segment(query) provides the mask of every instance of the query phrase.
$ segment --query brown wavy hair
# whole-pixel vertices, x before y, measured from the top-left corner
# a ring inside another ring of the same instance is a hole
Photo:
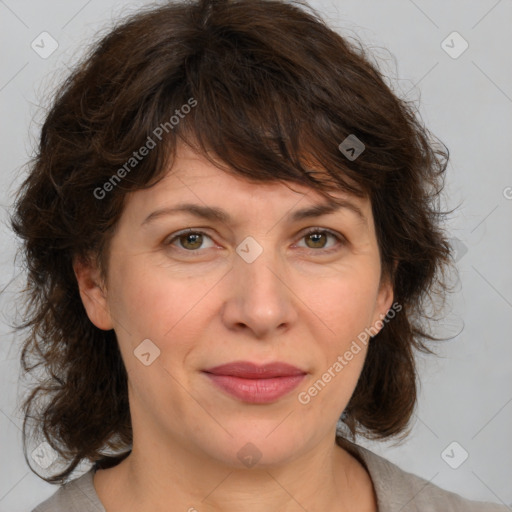
[[[257,182],[301,183],[328,197],[328,190],[342,190],[371,200],[384,277],[392,279],[395,301],[403,307],[369,343],[367,357],[356,388],[341,418],[353,439],[357,433],[376,440],[394,437],[406,431],[415,407],[418,387],[414,349],[433,354],[426,341],[440,341],[427,330],[427,299],[444,296],[448,288],[444,273],[452,262],[450,245],[441,228],[439,201],[448,160],[448,149],[424,127],[414,104],[396,96],[361,42],[338,35],[307,3],[270,0],[175,2],[143,9],[122,20],[90,48],[56,92],[43,124],[37,150],[28,164],[28,175],[17,193],[11,225],[23,242],[22,253],[27,273],[23,319],[15,328],[25,332],[21,360],[24,376],[41,366],[44,371],[23,401],[23,446],[25,457],[32,471],[49,483],[63,483],[84,459],[106,468],[127,457],[132,441],[126,374],[114,330],[102,331],[91,323],[82,304],[72,264],[75,258],[95,258],[105,278],[108,249],[128,192],[148,187],[162,178],[180,140],[186,141],[227,172]],[[29,425],[48,442],[66,464],[64,471],[42,477],[31,466],[26,454]],[[354,135],[366,146],[358,158],[351,160],[337,147],[348,135]],[[147,141],[148,136],[158,143],[126,173],[117,173]],[[154,130],[164,126],[158,142]],[[178,124],[169,120],[182,112]]]

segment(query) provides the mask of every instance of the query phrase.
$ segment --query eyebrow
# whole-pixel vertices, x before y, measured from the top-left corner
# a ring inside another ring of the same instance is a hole
[[[140,226],[144,226],[161,217],[178,213],[188,213],[199,218],[212,221],[219,221],[228,224],[232,221],[231,216],[224,210],[220,208],[189,203],[184,203],[169,207],[165,207],[154,211],[147,216]],[[348,210],[355,214],[362,223],[366,224],[367,220],[361,209],[354,203],[344,199],[336,199],[294,211],[287,216],[288,222],[297,222],[305,219],[318,217],[334,213],[342,209]]]

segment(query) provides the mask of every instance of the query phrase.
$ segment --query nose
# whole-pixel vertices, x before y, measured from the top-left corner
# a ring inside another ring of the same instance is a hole
[[[258,339],[270,338],[289,329],[297,321],[297,298],[294,294],[290,276],[285,263],[268,248],[267,248],[252,261],[236,254],[233,266],[227,286],[229,290],[223,308],[222,317],[227,328],[231,330],[246,331]]]

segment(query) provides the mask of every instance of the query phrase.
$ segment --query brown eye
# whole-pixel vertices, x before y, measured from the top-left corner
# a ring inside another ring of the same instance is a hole
[[[327,240],[326,234],[323,232],[314,232],[316,233],[312,233],[305,236],[306,242],[307,244],[310,243],[312,244],[307,246],[315,249],[318,248],[324,248],[325,244]]]
[[[314,228],[309,230],[306,234],[302,236],[301,240],[305,240],[306,247],[310,249],[317,250],[325,252],[330,252],[339,248],[335,245],[343,245],[344,239],[340,236],[328,230]],[[328,243],[329,238],[333,239],[339,243],[334,245],[335,246],[328,247]]]
[[[179,236],[178,239],[180,242],[182,247],[189,250],[194,250],[200,248],[203,242],[202,237],[204,235],[197,233],[192,233]]]
[[[175,242],[178,242],[177,246],[179,250],[180,249],[190,252],[199,252],[198,250],[202,248],[209,248],[207,247],[202,247],[206,239],[211,239],[208,235],[200,231],[187,230],[187,231],[179,233],[172,237],[166,244],[167,245],[176,246]],[[211,248],[213,245],[210,245]]]

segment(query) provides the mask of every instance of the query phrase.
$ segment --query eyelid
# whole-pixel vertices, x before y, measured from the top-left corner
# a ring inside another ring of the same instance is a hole
[[[316,253],[321,253],[325,254],[337,250],[340,245],[342,246],[348,243],[346,237],[342,234],[327,228],[317,226],[308,228],[299,232],[299,241],[303,239],[306,236],[313,233],[325,233],[336,239],[337,243],[337,247],[326,249],[318,248],[320,249],[307,249],[311,252]],[[188,234],[186,233],[199,234],[205,236],[213,240],[213,237],[207,233],[208,228],[186,228],[172,234],[165,238],[164,245],[168,246],[172,246],[174,242],[182,236]],[[189,254],[200,253],[201,249],[186,251],[188,250],[177,247],[180,252],[185,252]]]
[[[313,233],[325,233],[335,238],[337,242],[337,246],[329,249],[309,249],[309,251],[319,253],[327,254],[335,251],[339,249],[339,246],[344,246],[349,242],[344,235],[328,228],[318,227],[311,227],[302,232],[299,238],[300,241],[306,236]]]
[[[173,242],[179,238],[189,233],[194,234],[200,234],[209,238],[213,240],[213,238],[206,230],[209,228],[186,228],[173,233],[164,239],[164,245],[172,245]],[[198,251],[187,251],[190,252],[200,252]]]

